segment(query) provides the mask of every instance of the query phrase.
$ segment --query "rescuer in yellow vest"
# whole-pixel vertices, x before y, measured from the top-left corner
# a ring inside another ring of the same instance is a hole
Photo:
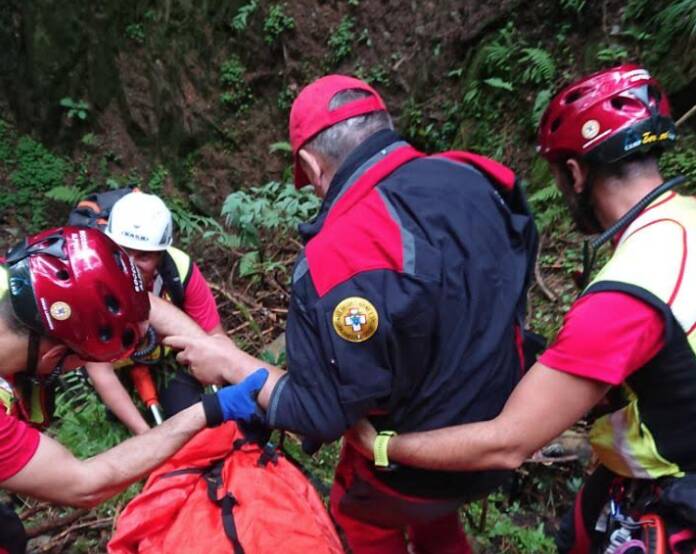
[[[140,271],[146,290],[174,304],[191,318],[208,334],[223,333],[220,318],[213,295],[199,268],[186,253],[173,246],[173,222],[170,210],[158,196],[134,190],[116,201],[111,210],[104,232],[127,252]],[[86,368],[97,392],[107,406],[133,434],[145,433],[150,426],[133,402],[130,394],[114,371],[131,369],[131,379],[142,394],[144,380],[150,382],[150,397],[142,399],[150,404],[157,422],[196,402],[204,391],[202,385],[186,371],[179,369],[172,375],[151,375],[147,367],[162,371],[164,348],[159,345],[147,359],[135,361],[129,358],[115,363],[87,363]],[[153,381],[161,383],[156,393]]]
[[[581,232],[600,235],[587,247],[585,278],[589,278],[596,248],[610,240],[615,248],[611,259],[583,291],[566,316],[560,334],[516,388],[500,415],[490,421],[395,437],[377,437],[374,429],[363,421],[354,430],[352,438],[367,454],[378,448],[390,461],[431,469],[468,470],[518,467],[532,454],[582,417],[615,387],[609,412],[595,422],[589,438],[600,464],[579,493],[573,513],[564,519],[557,542],[561,553],[613,552],[623,543],[639,552],[677,552],[677,543],[692,552],[696,546],[696,302],[696,198],[680,195],[672,189],[685,180],[679,177],[665,182],[656,163],[660,153],[677,139],[665,91],[645,69],[634,65],[625,65],[591,75],[562,89],[552,100],[540,123],[539,152],[546,160]]]

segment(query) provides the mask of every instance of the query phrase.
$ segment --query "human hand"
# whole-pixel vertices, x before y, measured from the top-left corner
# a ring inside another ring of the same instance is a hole
[[[235,346],[233,341],[224,335],[206,335],[193,337],[187,336],[170,336],[163,339],[164,344],[180,351],[175,358],[181,365],[188,365],[192,374],[203,384],[211,384],[222,385],[232,382],[240,381],[243,376],[238,379],[230,379],[230,375],[226,371],[233,373],[239,364],[237,362],[245,354]]]
[[[359,420],[356,424],[347,431],[345,435],[346,440],[357,450],[364,456],[370,460],[374,460],[373,448],[374,442],[377,436],[377,431],[368,419],[364,418]]]
[[[267,379],[269,374],[268,369],[260,368],[250,375],[237,385],[229,385],[212,394],[204,395],[202,400],[208,426],[215,426],[225,421],[231,420],[249,422],[260,413],[256,398]]]

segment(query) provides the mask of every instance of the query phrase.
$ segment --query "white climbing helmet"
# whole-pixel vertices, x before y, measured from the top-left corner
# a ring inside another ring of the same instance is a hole
[[[114,204],[110,214],[105,233],[122,247],[145,251],[162,251],[172,244],[173,238],[173,226],[171,213],[165,204],[158,196],[141,192],[131,192],[120,199]]]

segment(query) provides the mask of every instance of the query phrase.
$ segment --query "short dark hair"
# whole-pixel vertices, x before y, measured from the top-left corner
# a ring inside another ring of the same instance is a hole
[[[645,173],[659,171],[657,152],[651,151],[649,152],[639,152],[613,163],[607,164],[591,164],[591,172],[595,177],[608,178],[612,178],[622,180],[627,180]]]
[[[383,129],[393,129],[393,122],[388,112],[382,110],[354,117],[340,122],[322,131],[306,143],[305,147],[317,153],[337,168],[356,147],[371,135]],[[334,110],[350,102],[371,96],[369,92],[359,89],[348,89],[338,93],[330,100],[329,109]]]

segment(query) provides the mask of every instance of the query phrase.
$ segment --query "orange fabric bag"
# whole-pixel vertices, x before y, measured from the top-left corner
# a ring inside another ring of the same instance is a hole
[[[202,431],[149,477],[142,492],[129,503],[117,520],[116,531],[107,547],[110,554],[216,554],[220,553],[251,554],[276,552],[306,554],[340,554],[343,550],[331,520],[320,497],[304,475],[275,448],[248,442],[235,424],[230,422],[219,427]]]

